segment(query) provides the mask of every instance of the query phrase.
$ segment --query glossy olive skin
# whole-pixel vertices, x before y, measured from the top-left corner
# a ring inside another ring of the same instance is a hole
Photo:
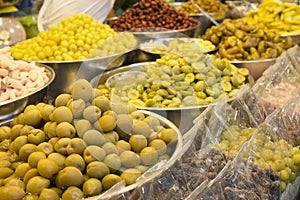
[[[46,159],[41,159],[37,164],[37,169],[39,174],[44,177],[49,179],[53,177],[53,176],[59,172],[59,168],[58,164],[54,161],[48,158],[44,158]]]
[[[39,200],[60,200],[60,198],[56,191],[52,189],[45,188],[43,189],[42,190],[39,196]]]
[[[104,190],[107,190],[117,183],[123,180],[122,179],[120,176],[119,176],[115,174],[109,174],[105,176],[104,176],[102,180],[102,185]]]
[[[82,188],[84,195],[90,196],[94,196],[100,194],[102,191],[102,184],[100,180],[95,178],[91,178],[84,182],[84,183],[82,187]]]
[[[70,186],[63,192],[62,196],[62,200],[78,200],[83,199],[84,195],[83,193],[78,187],[74,186]]]
[[[25,196],[25,192],[22,188],[15,186],[3,186],[1,187],[0,188],[1,199],[3,200],[22,200]],[[13,192],[10,191],[15,191]]]
[[[59,172],[56,177],[55,182],[56,186],[60,188],[62,188],[70,186],[79,186],[84,182],[84,178],[83,175],[80,170],[75,167],[71,166],[67,166],[69,167],[66,167],[60,171]]]
[[[47,188],[48,188],[50,184],[50,180],[41,176],[35,176],[30,179],[29,180],[26,186],[26,192],[28,192],[32,194],[36,194],[39,195],[41,193],[42,189]]]

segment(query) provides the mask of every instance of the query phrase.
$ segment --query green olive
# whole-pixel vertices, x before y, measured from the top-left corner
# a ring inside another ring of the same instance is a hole
[[[132,168],[140,164],[141,163],[141,159],[139,155],[131,151],[127,150],[125,151],[123,151],[120,155],[120,157],[122,165],[123,166],[127,168]]]
[[[26,144],[28,143],[27,136],[18,136],[14,141],[13,140],[9,146],[9,149],[10,151],[18,153],[21,147]]]
[[[83,138],[83,135],[84,133],[92,128],[92,126],[90,122],[91,121],[89,121],[85,119],[82,119],[78,120],[76,123],[75,121],[75,126],[77,133],[77,135],[81,138]]]
[[[86,102],[87,102],[92,98],[93,94],[93,88],[89,82],[87,80],[83,79],[79,79],[74,83],[72,87],[72,91],[71,91],[73,99],[82,99]]]
[[[42,190],[42,189],[47,188],[48,188],[50,184],[50,180],[41,176],[35,176],[30,179],[29,180],[26,186],[26,192],[33,194],[40,194]]]
[[[1,126],[0,129],[0,141],[2,141],[6,139],[10,139],[11,132],[11,128],[8,126]]]
[[[103,112],[110,110],[111,110],[111,102],[107,97],[103,96],[99,96],[95,98],[94,98],[92,102],[92,104],[98,107]]]
[[[159,139],[161,139],[167,143],[168,144],[172,142],[177,141],[177,132],[173,129],[169,128],[165,128],[167,129],[164,129],[160,132],[158,134]]]
[[[62,170],[64,168],[65,162],[66,157],[63,155],[59,153],[55,152],[52,153],[48,155],[48,159],[50,159],[54,161],[58,166],[59,170]]]
[[[141,120],[145,119],[145,117],[144,113],[143,113],[139,111],[135,111],[131,113],[130,112],[130,116],[134,119]]]
[[[48,155],[54,151],[54,149],[52,145],[53,144],[51,144],[47,142],[43,142],[39,144],[38,145],[36,149],[36,151],[38,151],[42,152],[46,155]]]
[[[20,134],[21,136],[24,135],[28,136],[31,130],[35,129],[34,128],[33,126],[25,125],[24,125],[20,131]]]
[[[71,138],[75,137],[76,133],[76,131],[75,127],[71,124],[67,122],[62,122],[58,124],[56,128],[56,135],[60,138],[66,137]]]
[[[165,142],[161,139],[155,139],[151,141],[148,146],[151,147],[155,148],[157,150],[158,154],[158,155],[162,155],[166,153],[167,149],[167,146]]]
[[[116,126],[116,123],[115,118],[109,115],[105,115],[101,117],[98,120],[99,125],[104,132],[109,132],[113,130]]]
[[[44,126],[44,132],[47,136],[49,138],[57,137],[56,132],[57,122],[48,121]]]
[[[29,164],[30,163],[23,163],[19,165],[18,165],[15,170],[15,176],[19,178],[23,179],[28,170],[32,169],[31,168]]]
[[[93,178],[97,178],[99,179],[103,177],[108,174],[110,173],[108,172],[110,172],[108,167],[105,163],[98,161],[94,161],[92,162],[87,165],[86,172],[89,176],[89,177]]]
[[[21,188],[25,190],[25,183],[21,180],[18,178],[11,178],[13,179],[8,179],[10,180],[6,182],[5,186],[16,186]]]
[[[154,130],[155,131],[157,131],[157,127],[160,126],[160,121],[156,118],[151,116],[147,116],[144,121],[150,126],[150,128]]]
[[[26,194],[24,198],[21,200],[38,200],[39,196],[37,195],[30,194]]]
[[[86,107],[83,112],[83,115],[84,119],[88,120],[92,123],[93,123],[100,118],[102,113],[100,108],[96,106],[92,105],[87,107]]]
[[[107,140],[108,141],[113,142],[111,143],[116,144],[117,141],[119,141],[119,134],[115,131],[110,131],[112,132],[105,133],[104,136]]]
[[[109,174],[105,176],[104,176],[102,180],[102,185],[104,190],[107,190],[113,186],[117,183],[123,180],[122,179],[120,176],[119,176],[115,174]]]
[[[65,106],[61,106],[56,108],[55,109],[50,116],[49,115],[50,120],[54,121],[58,123],[64,122],[68,122],[71,123],[73,119],[73,115],[72,111],[67,107]]]
[[[137,169],[133,168],[131,168],[124,170],[121,174],[120,176],[126,183],[128,185],[134,184],[139,177],[141,176],[141,172]]]
[[[19,153],[19,158],[23,161],[27,161],[29,155],[34,152],[36,151],[36,147],[38,147],[34,144],[31,144],[29,143],[24,145],[20,148]]]
[[[36,145],[41,143],[45,141],[46,137],[45,132],[40,129],[35,129],[31,130],[28,136],[28,141],[31,143],[36,144]]]
[[[48,143],[52,145],[54,149],[55,144],[58,142],[59,138],[57,137],[53,137],[49,139],[48,142]]]
[[[6,178],[13,174],[14,171],[10,168],[8,167],[4,167],[2,168],[1,169],[0,174],[0,178]]]
[[[82,187],[82,188],[84,195],[89,196],[94,196],[100,194],[102,191],[102,185],[101,181],[95,178],[91,178],[84,182],[84,183]]]
[[[134,121],[133,125],[132,126],[132,130],[133,134],[138,135],[143,135],[147,138],[149,138],[150,135],[152,131],[148,124],[146,122],[142,121]]]
[[[67,150],[66,148],[68,154],[73,154],[73,153],[81,155],[85,149],[87,145],[86,144],[83,139],[79,138],[72,138],[69,142],[67,148]]]
[[[130,143],[131,148],[134,152],[139,153],[142,149],[146,147],[148,143],[147,140],[147,138],[143,135],[132,135],[129,140],[129,145]]]
[[[64,155],[68,155],[67,150],[68,145],[71,140],[71,138],[61,138],[55,143],[54,147],[55,151]]]
[[[83,136],[83,139],[85,143],[89,146],[90,145],[102,146],[107,140],[103,135],[103,134],[96,130],[91,129],[91,130],[86,131]]]
[[[19,136],[20,136],[20,133],[21,131],[24,126],[23,124],[18,124],[14,125],[11,129],[10,137],[11,141],[12,141]]]
[[[105,151],[107,155],[113,153],[117,154],[118,156],[119,152],[117,148],[114,144],[110,142],[107,142],[103,144],[102,147]]]
[[[64,93],[59,95],[55,98],[55,107],[66,106],[68,101],[72,98],[72,95]]]
[[[32,126],[36,126],[40,124],[42,120],[42,116],[40,111],[36,108],[35,109],[31,109],[27,111],[25,109],[24,112],[24,120],[25,124]]]
[[[28,170],[24,176],[23,180],[26,185],[27,185],[28,181],[32,178],[36,176],[39,176],[39,174],[36,168],[32,168]]]
[[[43,189],[42,190],[40,194],[39,199],[40,200],[60,200],[60,198],[56,191],[52,189],[45,188]]]
[[[83,157],[86,163],[89,163],[93,161],[103,161],[106,155],[106,153],[104,149],[98,146],[94,145],[91,145],[89,146],[85,149],[83,153]]]
[[[120,155],[123,151],[127,150],[129,151],[130,149],[131,151],[131,146],[127,141],[123,140],[118,140],[120,141],[116,142],[116,144],[115,144],[118,149]]]
[[[132,130],[132,128],[133,120],[131,116],[127,114],[119,114],[117,117],[116,124],[117,128],[116,126],[116,131],[119,133],[120,137],[126,137],[126,136],[131,134]]]
[[[3,200],[21,200],[25,197],[25,193],[23,189],[19,187],[15,186],[2,186],[1,188],[0,186],[0,190],[1,198]]]
[[[77,168],[81,171],[83,172],[85,168],[85,162],[83,158],[78,154],[72,154],[68,156],[65,160],[65,166],[72,166]]]
[[[45,159],[46,158],[46,154],[42,152],[38,151],[31,153],[28,158],[28,161],[27,161],[29,164],[31,168],[36,168],[38,163],[41,159]]]
[[[55,108],[54,106],[47,104],[41,109],[40,110],[42,118],[44,121],[48,121],[50,120],[49,117],[54,110]]]
[[[114,172],[120,170],[121,166],[121,160],[119,156],[120,155],[114,154],[116,153],[113,153],[109,154],[105,157],[103,162],[108,166],[111,172]]]
[[[146,147],[142,149],[140,154],[141,160],[144,165],[152,165],[156,163],[157,163],[158,159],[158,154],[157,150],[153,147]]]
[[[62,188],[70,186],[80,186],[84,181],[83,175],[80,170],[75,167],[71,166],[67,166],[58,173],[55,180],[55,183],[57,187]]]
[[[48,158],[44,159],[42,159],[38,161],[37,166],[38,173],[42,176],[46,178],[51,178],[56,174],[59,172],[59,167],[56,162]]]
[[[83,199],[84,195],[82,191],[81,192],[80,188],[74,186],[70,186],[63,192],[62,196],[62,200],[79,200]]]

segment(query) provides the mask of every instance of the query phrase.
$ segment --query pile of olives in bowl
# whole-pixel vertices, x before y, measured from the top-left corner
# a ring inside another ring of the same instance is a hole
[[[71,94],[63,93],[54,100],[53,104],[39,103],[35,105],[30,105],[9,124],[0,126],[0,164],[1,168],[0,175],[0,191],[2,199],[58,199],[69,200],[87,198],[101,194],[117,184],[122,182],[124,186],[132,186],[149,169],[161,161],[165,164],[175,159],[181,148],[182,142],[181,134],[171,122],[155,114],[149,112],[138,111],[133,105],[127,104],[112,105],[99,89],[93,88],[87,80],[79,79],[73,84]]]

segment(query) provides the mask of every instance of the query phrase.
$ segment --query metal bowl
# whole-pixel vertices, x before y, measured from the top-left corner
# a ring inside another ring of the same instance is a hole
[[[271,58],[273,59],[256,60],[250,61],[231,61],[229,62],[233,64],[237,67],[243,68],[247,68],[252,76],[254,80],[256,80],[260,77],[261,77],[263,73],[268,67],[272,65],[276,62],[276,58]]]
[[[93,58],[84,60],[72,61],[37,61],[37,63],[41,63],[49,66],[54,70],[57,75],[54,81],[49,87],[48,96],[54,100],[57,96],[62,93],[70,93],[72,85],[77,79],[82,78],[89,80],[95,76],[95,74],[98,74],[106,70],[112,69],[120,66],[126,61],[127,57],[134,49],[121,53],[105,57]]]
[[[198,40],[196,38],[184,37],[180,37],[176,38],[172,37],[173,38],[160,38],[148,40],[147,42],[141,43],[140,44],[135,57],[137,59],[134,61],[139,62],[155,61],[158,57],[159,59],[163,53],[155,52],[152,51],[153,48],[155,48],[155,42],[161,42],[165,45],[167,46],[170,40],[178,39],[182,41],[194,41]],[[209,54],[213,54],[217,52],[218,51],[218,47],[213,50],[204,52],[204,53]],[[148,42],[152,42],[153,40],[153,45],[151,44],[150,43],[148,47],[147,44]]]
[[[199,34],[199,35],[203,35],[207,29],[214,25],[204,14],[200,13],[196,13],[192,14],[189,14],[189,16],[194,18],[200,21],[201,23],[201,28]],[[210,16],[218,22],[221,23],[226,16],[226,12],[224,11],[225,12],[215,13],[208,13]],[[180,9],[183,3],[184,2],[176,2],[172,3],[169,3],[178,10]]]
[[[50,67],[46,65],[41,64],[37,64],[38,66],[43,67],[45,68],[49,78],[49,81],[42,87],[32,92],[22,96],[15,99],[10,100],[2,102],[0,102],[0,122],[3,122],[12,118],[22,112],[27,105],[31,104],[35,104],[39,102],[42,102],[45,97],[46,97],[47,93],[48,86],[52,83],[55,78],[55,74],[54,70]]]
[[[138,109],[147,110],[158,114],[165,117],[166,118],[173,122],[179,129],[182,134],[185,134],[193,125],[193,120],[203,112],[207,107],[207,105],[202,106],[198,105],[200,106],[192,106],[173,108],[166,108],[144,107],[138,107]],[[106,80],[110,77],[114,75],[122,72],[133,71],[139,71],[139,68],[146,64],[144,63],[138,63],[126,66],[125,66],[109,71],[100,74],[94,77],[90,82],[94,88],[95,87],[96,87],[100,84],[105,84]]]
[[[173,144],[171,144],[174,150],[172,155],[168,161],[162,161],[158,163],[149,169],[138,179],[137,178],[137,182],[131,185],[127,186],[122,185],[122,182],[121,184],[117,184],[115,185],[104,193],[100,195],[88,198],[85,199],[88,200],[95,200],[114,199],[118,199],[118,197],[127,192],[134,193],[134,189],[135,189],[139,186],[148,182],[152,180],[171,167],[175,162],[178,158],[181,153],[183,146],[183,138],[181,133],[179,130],[172,122],[165,118],[159,115],[152,112],[141,110],[139,110],[147,116],[151,116],[156,118],[166,127],[171,128],[177,132],[178,137],[177,141]],[[137,198],[132,198],[134,199],[138,199],[139,194],[136,194]]]
[[[300,34],[284,34],[286,35],[281,35],[282,38],[291,37],[292,41],[292,44],[296,45],[300,45]]]

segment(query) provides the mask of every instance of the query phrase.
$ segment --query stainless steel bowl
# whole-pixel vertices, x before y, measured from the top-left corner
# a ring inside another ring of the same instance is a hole
[[[42,87],[32,92],[18,98],[2,102],[0,102],[0,122],[3,122],[12,118],[22,112],[27,105],[31,104],[35,104],[43,101],[47,94],[47,90],[49,85],[53,82],[55,78],[55,74],[54,70],[50,67],[46,65],[41,64],[37,64],[38,66],[43,67],[45,68],[49,78],[49,81]]]
[[[48,95],[50,98],[55,99],[59,94],[64,93],[70,93],[72,85],[77,79],[82,78],[89,80],[95,76],[95,75],[107,70],[121,66],[126,60],[128,55],[134,50],[131,50],[123,53],[115,54],[111,56],[97,58],[93,58],[84,60],[74,61],[36,61],[39,63],[45,64],[51,67],[55,72],[57,76],[49,88]]]
[[[204,14],[200,13],[197,13],[193,14],[189,14],[189,16],[194,18],[200,21],[201,23],[201,28],[199,34],[199,35],[203,35],[205,32],[207,28],[209,28],[214,25]],[[208,13],[210,16],[218,22],[221,23],[226,16],[226,12],[224,11],[225,12],[215,13]],[[176,2],[172,3],[169,3],[178,10],[180,9],[183,3],[184,2]]]
[[[273,65],[276,61],[276,58],[272,58],[274,59],[255,60],[251,61],[231,61],[229,62],[233,64],[237,67],[243,68],[247,68],[252,76],[254,80],[257,80],[269,66]]]
[[[158,114],[165,117],[166,118],[173,122],[179,129],[182,134],[185,134],[193,125],[193,120],[203,112],[207,107],[207,105],[202,106],[198,105],[200,106],[191,106],[175,108],[165,108],[143,107],[138,107],[138,109],[147,110]],[[90,82],[93,86],[93,87],[97,87],[100,84],[104,84],[108,78],[118,73],[129,71],[138,71],[141,66],[145,65],[145,63],[138,63],[126,66],[125,66],[109,71],[100,74],[94,77]]]
[[[282,38],[291,37],[292,41],[293,44],[296,45],[300,45],[300,34],[284,34],[286,35],[281,35]]]

